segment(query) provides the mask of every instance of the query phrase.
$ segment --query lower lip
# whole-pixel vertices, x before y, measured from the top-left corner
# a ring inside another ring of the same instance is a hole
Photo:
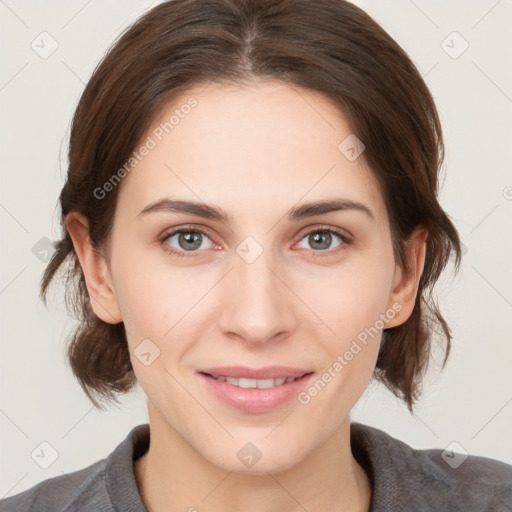
[[[270,388],[244,388],[233,385],[225,381],[219,381],[205,374],[200,373],[199,375],[206,383],[211,391],[224,402],[246,412],[257,413],[262,413],[270,411],[277,408],[298,395],[313,375],[313,373],[306,374],[302,377],[291,382]]]

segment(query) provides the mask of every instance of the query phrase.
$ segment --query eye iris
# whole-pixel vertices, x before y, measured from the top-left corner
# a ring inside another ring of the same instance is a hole
[[[318,249],[324,250],[329,248],[331,244],[332,239],[332,235],[327,231],[318,231],[310,236],[310,241],[313,247],[315,248],[315,243],[319,242],[322,247],[316,247]],[[323,243],[321,242],[323,238]]]
[[[179,245],[185,249],[190,250],[194,250],[200,247],[201,243],[201,234],[196,232],[182,232],[179,237]],[[192,247],[185,245],[187,244],[192,244]]]

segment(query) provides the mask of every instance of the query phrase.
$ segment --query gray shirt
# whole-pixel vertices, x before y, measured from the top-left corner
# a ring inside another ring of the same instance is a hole
[[[443,453],[441,449],[416,450],[378,429],[358,423],[351,423],[351,446],[354,456],[366,471],[372,484],[371,512],[424,511],[448,512],[461,511],[468,512],[477,511],[512,512],[512,466],[492,459],[476,456],[462,457],[450,451]],[[149,424],[142,424],[133,428],[128,435],[109,456],[81,470],[48,479],[23,492],[0,501],[0,512],[64,512],[83,511],[106,512],[147,512],[138,490],[134,472],[134,461],[148,450],[149,444]]]

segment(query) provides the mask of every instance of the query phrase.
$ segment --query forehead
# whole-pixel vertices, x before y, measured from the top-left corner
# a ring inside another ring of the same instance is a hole
[[[166,196],[218,204],[235,214],[251,213],[265,209],[271,218],[302,200],[311,201],[335,196],[368,203],[378,216],[385,216],[383,201],[376,180],[361,157],[350,161],[340,144],[353,133],[346,119],[334,103],[322,94],[278,81],[261,81],[241,86],[230,86],[214,83],[195,86],[166,105],[158,114],[135,150],[145,145],[150,148],[123,180],[118,207],[128,208],[130,215],[136,215],[149,203]]]

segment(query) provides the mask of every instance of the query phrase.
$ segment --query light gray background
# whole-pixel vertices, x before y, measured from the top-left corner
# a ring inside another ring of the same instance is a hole
[[[45,265],[32,251],[42,238],[56,239],[58,223],[57,197],[64,182],[69,125],[76,103],[97,62],[122,29],[156,2],[128,0],[55,1],[51,2],[0,0],[2,65],[0,74],[1,160],[0,218],[2,237],[0,278],[1,334],[0,371],[0,497],[15,494],[47,478],[82,468],[109,454],[133,426],[147,421],[144,394],[139,390],[123,400],[123,409],[100,414],[90,405],[64,360],[65,338],[74,322],[66,315],[60,287],[54,286],[48,310],[38,299],[39,282]],[[425,382],[425,393],[412,416],[396,398],[376,385],[371,385],[353,412],[352,418],[378,427],[416,447],[447,447],[455,440],[463,450],[512,463],[512,269],[511,217],[512,207],[511,140],[512,136],[512,42],[511,37],[512,1],[398,0],[360,0],[355,2],[376,18],[404,48],[421,71],[437,102],[444,130],[447,149],[442,204],[454,220],[466,247],[461,272],[454,281],[447,271],[439,289],[439,301],[454,333],[453,355],[443,373],[433,364]],[[58,458],[45,470],[30,456],[46,440],[58,453]],[[42,46],[40,33],[46,31],[58,42],[57,50],[45,60],[30,47],[33,41]],[[455,59],[464,42],[451,32],[457,31],[470,47]]]

